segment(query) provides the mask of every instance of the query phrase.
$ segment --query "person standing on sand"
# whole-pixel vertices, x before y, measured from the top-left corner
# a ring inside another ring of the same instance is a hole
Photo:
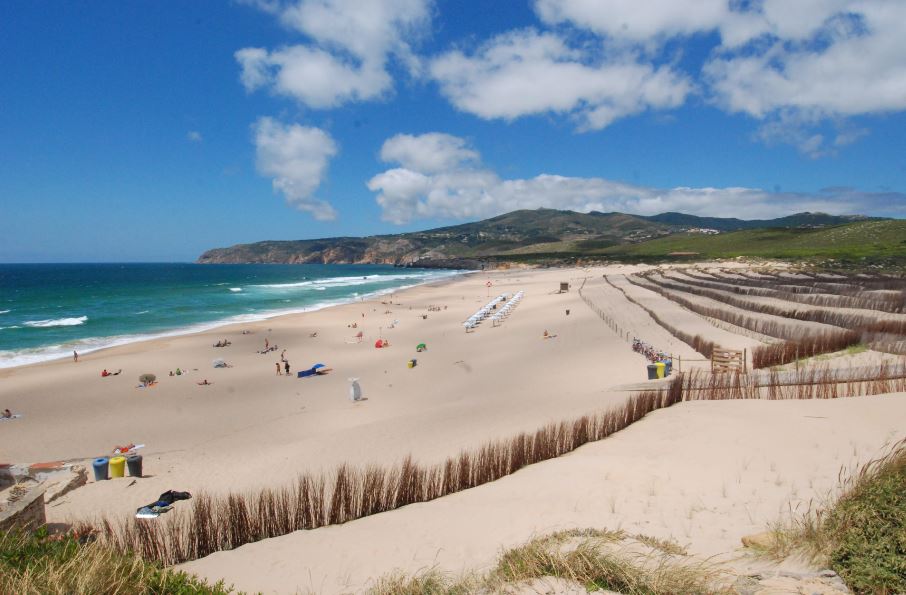
[[[285,353],[286,353],[286,349],[284,349],[281,354],[281,361],[286,362]]]
[[[290,363],[286,360],[284,360],[284,365],[285,373],[288,377],[290,374]]]
[[[282,375],[281,373],[281,369],[280,362],[276,362],[276,375]]]
[[[265,353],[269,348],[269,341],[266,337],[265,340]]]
[[[78,354],[76,350],[74,350],[73,353],[73,360],[76,364],[78,361]]]

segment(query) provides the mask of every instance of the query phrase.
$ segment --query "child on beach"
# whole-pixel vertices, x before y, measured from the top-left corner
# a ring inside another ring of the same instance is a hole
[[[281,370],[280,362],[276,362],[276,375],[282,375]]]
[[[286,360],[284,360],[284,365],[285,373],[288,377],[290,374],[290,363]]]

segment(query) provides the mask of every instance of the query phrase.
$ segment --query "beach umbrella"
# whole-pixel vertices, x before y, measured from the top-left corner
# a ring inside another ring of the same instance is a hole
[[[153,382],[156,380],[156,375],[152,374],[143,374],[139,376],[139,382],[146,384]]]
[[[417,352],[420,352],[426,350],[426,344],[424,343],[419,343],[416,348]]]

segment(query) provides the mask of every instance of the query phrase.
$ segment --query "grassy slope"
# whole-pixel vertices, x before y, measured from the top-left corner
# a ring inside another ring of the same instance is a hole
[[[234,591],[220,582],[213,585],[186,573],[167,570],[154,563],[144,561],[134,556],[118,553],[98,543],[81,544],[73,535],[51,537],[42,529],[34,533],[14,533],[0,532],[0,593],[23,595],[41,595],[51,593],[97,593],[130,595],[137,594],[198,595],[228,595]]]
[[[695,252],[702,257],[727,258],[742,256],[803,259],[814,258],[846,260],[875,259],[906,260],[906,220],[886,220],[861,222],[821,229],[770,229],[748,230],[711,236],[694,234],[679,234],[638,244],[607,248],[595,253],[620,257],[668,257],[671,252]]]
[[[777,559],[783,559],[795,552],[803,554],[817,565],[828,566],[837,572],[855,593],[878,594],[906,593],[906,438],[894,445],[886,456],[873,460],[842,481],[842,493],[837,499],[774,527],[772,544],[763,550]]]

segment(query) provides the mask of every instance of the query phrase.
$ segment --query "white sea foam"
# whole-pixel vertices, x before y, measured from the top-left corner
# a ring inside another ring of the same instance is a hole
[[[358,293],[331,300],[327,300],[299,308],[288,308],[256,313],[237,315],[218,320],[173,330],[150,334],[113,336],[82,339],[62,345],[43,346],[38,348],[4,351],[0,349],[0,368],[9,368],[71,357],[73,349],[82,354],[127,344],[162,338],[192,334],[228,325],[255,322],[290,314],[296,314],[315,311],[334,306],[388,294],[435,281],[460,275],[470,271],[445,272],[400,276],[407,279],[418,279],[418,282],[374,291],[360,295]],[[387,275],[378,277],[392,277]]]
[[[3,314],[8,313],[12,310],[6,309],[4,310],[0,310],[0,314]]]
[[[233,287],[228,289],[230,290],[228,291],[235,292],[241,292],[243,288]]]
[[[88,320],[88,316],[79,316],[81,317],[76,317],[53,319],[34,321],[27,321],[22,324],[30,327],[41,328],[64,326],[75,326],[84,324]]]

